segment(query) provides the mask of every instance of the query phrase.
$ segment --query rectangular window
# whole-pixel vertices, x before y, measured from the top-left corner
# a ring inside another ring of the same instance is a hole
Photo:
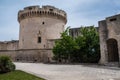
[[[38,43],[41,43],[41,37],[38,37]]]
[[[49,11],[53,11],[53,9],[49,9]]]
[[[112,21],[110,22],[118,20],[115,18],[113,18],[109,20]]]

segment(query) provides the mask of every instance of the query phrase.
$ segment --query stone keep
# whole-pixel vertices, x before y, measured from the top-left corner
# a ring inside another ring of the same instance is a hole
[[[53,54],[52,51],[54,44],[54,43],[56,39],[60,39],[61,34],[64,30],[64,27],[67,21],[67,16],[65,11],[59,9],[52,6],[46,5],[48,6],[42,6],[41,8],[38,6],[32,6],[26,7],[18,12],[18,22],[20,23],[20,27],[19,40],[8,41],[0,42],[0,55],[7,55],[11,57],[13,61],[28,62],[48,62],[52,61]]]
[[[107,17],[105,20],[99,21],[99,28],[100,42],[100,46],[101,56],[100,63],[103,64],[107,64],[113,62],[111,63],[115,62],[120,63],[120,14],[116,15],[110,17]]]
[[[24,8],[24,10],[20,10],[18,14],[18,20],[20,24],[20,28],[19,41],[19,49],[40,49],[49,48],[47,41],[53,39],[59,39],[61,34],[59,33],[62,33],[64,29],[64,27],[67,21],[66,17],[66,13],[62,10],[59,9],[52,6],[42,6],[42,8],[41,8],[38,6],[31,6]]]

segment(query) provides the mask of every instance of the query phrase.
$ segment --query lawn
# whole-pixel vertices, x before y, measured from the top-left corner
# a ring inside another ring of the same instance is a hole
[[[46,80],[41,78],[40,78],[33,75],[19,70],[14,70],[16,71],[8,72],[10,73],[0,74],[0,80]]]

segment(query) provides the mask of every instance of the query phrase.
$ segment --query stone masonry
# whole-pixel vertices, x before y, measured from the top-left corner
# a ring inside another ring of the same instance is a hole
[[[14,61],[33,62],[47,62],[52,61],[52,55],[53,57],[52,49],[54,45],[54,43],[56,39],[60,39],[60,33],[64,31],[64,27],[67,22],[67,15],[65,11],[59,9],[52,6],[46,5],[48,6],[42,6],[41,8],[38,6],[32,6],[26,7],[18,12],[18,22],[20,23],[20,27],[19,40],[8,41],[0,42],[0,55],[9,55]],[[99,21],[99,27],[100,45],[101,55],[100,64],[116,63],[120,63],[120,14],[109,17],[108,16],[105,20]],[[70,29],[70,36],[71,34],[74,38],[75,37],[79,35],[79,29],[81,28],[73,28],[75,29]]]
[[[115,62],[120,63],[120,14],[116,15],[110,17],[107,17],[105,20],[99,21],[99,30],[100,42],[101,56],[100,63],[103,64],[107,64],[113,62],[111,63]]]
[[[64,27],[67,21],[67,15],[65,11],[59,9],[52,6],[46,5],[48,6],[42,6],[41,8],[38,6],[32,6],[26,7],[18,12],[18,21],[20,24],[19,41],[10,41],[0,42],[0,54],[3,55],[7,55],[11,56],[14,61],[32,62],[48,62],[52,60],[53,53],[52,55],[52,49],[54,45],[54,43],[56,39],[60,39],[60,32],[61,34],[64,30]]]

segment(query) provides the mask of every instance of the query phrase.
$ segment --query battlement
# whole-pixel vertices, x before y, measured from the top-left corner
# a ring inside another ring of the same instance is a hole
[[[37,17],[47,17],[54,18],[62,20],[66,23],[67,21],[67,16],[66,12],[60,9],[53,7],[55,6],[50,6],[49,5],[45,6],[41,6],[43,7],[41,8],[38,6],[33,6],[25,7],[24,10],[20,10],[18,13],[18,20],[19,22],[24,19],[28,18]]]
[[[14,43],[18,43],[20,41],[18,40],[13,40],[9,41],[0,41],[0,44],[5,44]]]

